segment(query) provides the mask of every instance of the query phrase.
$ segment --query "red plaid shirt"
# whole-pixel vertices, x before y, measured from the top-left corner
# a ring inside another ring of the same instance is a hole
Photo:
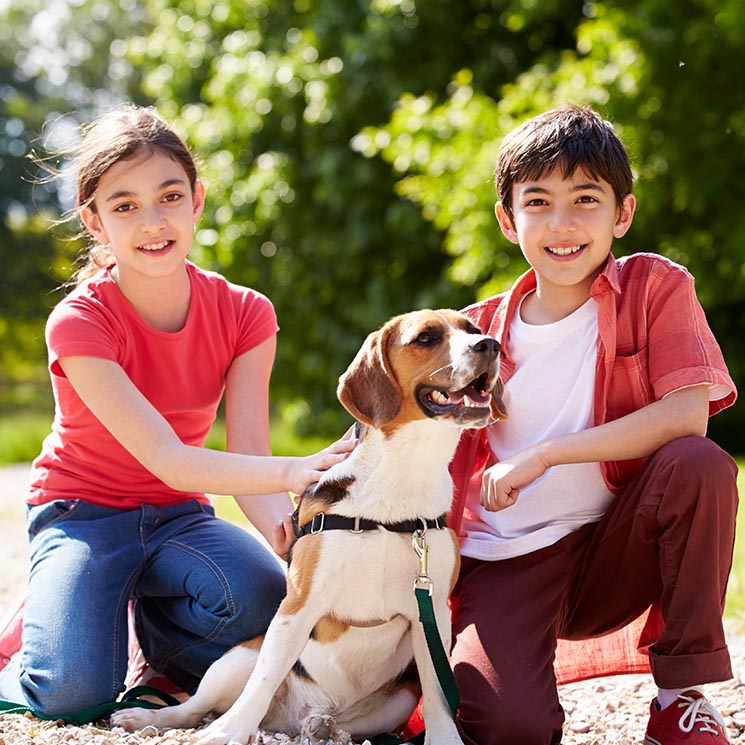
[[[598,304],[598,327],[599,337],[594,400],[595,426],[620,418],[682,388],[706,383],[713,389],[709,406],[710,416],[735,403],[736,390],[721,353],[696,296],[693,277],[686,269],[656,254],[637,254],[617,259],[610,255],[602,272],[592,285],[591,294]],[[657,611],[620,631],[589,642],[560,642],[557,658],[557,675],[560,683],[601,675],[649,670],[645,650],[657,638],[661,622]],[[512,290],[465,308],[465,312],[483,332],[499,340],[502,345],[500,376],[506,382],[515,370],[515,362],[509,357],[507,336],[515,313],[524,295],[536,289],[536,276],[532,269],[517,280]],[[456,489],[450,516],[450,526],[459,534],[469,483],[481,479],[489,454],[485,430],[466,430],[450,467]],[[600,463],[603,476],[611,492],[618,493],[639,470],[645,459]]]

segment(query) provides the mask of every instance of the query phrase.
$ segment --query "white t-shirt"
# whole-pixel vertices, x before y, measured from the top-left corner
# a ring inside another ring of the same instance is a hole
[[[583,430],[593,425],[593,403],[598,341],[597,302],[591,298],[572,314],[558,322],[536,326],[525,323],[516,312],[508,337],[509,350],[516,364],[515,374],[506,382],[503,398],[509,417],[488,427],[487,441],[496,460],[503,460],[531,445],[549,438]],[[489,512],[480,506],[477,480],[468,496],[464,513],[461,549],[462,555],[483,560],[501,559],[525,554],[550,545],[585,524],[598,521],[614,497],[604,482],[598,462],[555,466],[521,492],[515,504],[499,512]]]

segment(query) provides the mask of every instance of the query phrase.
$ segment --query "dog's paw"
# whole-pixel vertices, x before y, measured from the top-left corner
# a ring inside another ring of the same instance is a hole
[[[157,717],[157,710],[131,708],[129,709],[119,709],[111,714],[110,721],[112,726],[120,727],[130,732],[136,731],[155,724]]]
[[[194,743],[194,745],[247,745],[254,741],[251,730],[239,725],[237,722],[226,721],[224,716],[211,723],[206,729],[198,731],[190,738],[190,742]]]
[[[311,714],[304,720],[301,732],[301,744],[310,740],[323,740],[332,738],[336,729],[336,721],[331,715],[325,714]]]

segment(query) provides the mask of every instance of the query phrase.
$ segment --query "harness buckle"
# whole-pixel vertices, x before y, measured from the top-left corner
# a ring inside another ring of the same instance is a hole
[[[360,522],[361,518],[359,516],[355,516],[354,521],[354,527],[350,529],[350,532],[355,534],[359,534],[364,532],[364,530],[360,528]]]
[[[412,545],[419,559],[419,571],[414,583],[414,590],[421,589],[426,589],[430,597],[433,593],[433,584],[431,579],[428,574],[428,545],[424,537],[427,531],[427,526],[425,521],[421,520],[423,526],[422,530],[418,529],[412,534]]]
[[[316,534],[324,530],[325,517],[325,513],[317,513],[313,518],[311,522],[310,534]]]

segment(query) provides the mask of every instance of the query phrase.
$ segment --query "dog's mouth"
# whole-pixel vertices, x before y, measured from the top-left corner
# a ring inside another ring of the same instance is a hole
[[[485,372],[460,390],[452,391],[440,386],[433,386],[421,385],[417,390],[417,399],[424,412],[430,417],[450,417],[459,422],[475,422],[489,419],[492,394],[495,379]]]

